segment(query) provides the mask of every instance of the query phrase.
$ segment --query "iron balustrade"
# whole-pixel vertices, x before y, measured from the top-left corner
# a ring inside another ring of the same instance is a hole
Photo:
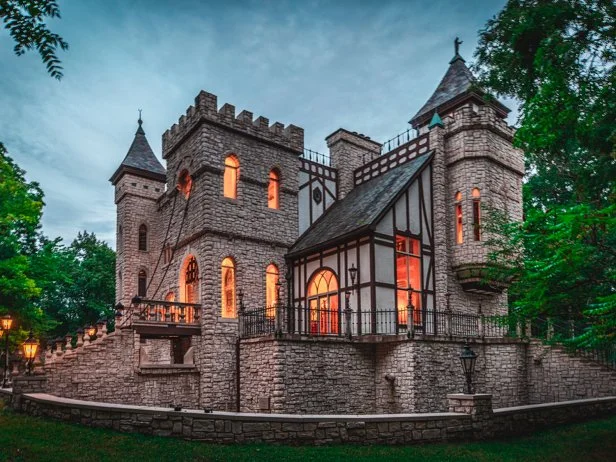
[[[279,305],[274,307],[241,310],[239,314],[240,322],[240,335],[244,338],[280,333],[300,334],[307,336],[333,336],[400,335],[405,334],[410,337],[417,335],[437,335],[463,337],[485,337],[500,338],[511,335],[515,330],[508,325],[506,316],[488,316],[450,311],[412,309],[381,309],[358,312],[354,311],[347,312],[342,308],[333,310],[299,305],[294,307]]]
[[[300,156],[303,158],[310,161],[327,166],[331,166],[331,160],[329,155],[325,154],[306,148],[304,148],[303,154]]]
[[[148,300],[138,298],[133,300],[131,306],[133,322],[142,322],[168,324],[183,324],[198,325],[201,314],[201,304],[185,303],[170,301]]]

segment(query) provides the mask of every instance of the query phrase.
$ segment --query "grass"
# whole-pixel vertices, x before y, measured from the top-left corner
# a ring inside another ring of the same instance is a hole
[[[0,412],[0,461],[125,461],[277,461],[371,461],[395,460],[416,461],[581,461],[587,462],[614,460],[616,452],[616,416],[580,424],[564,426],[527,437],[508,440],[466,443],[405,446],[355,446],[295,447],[260,444],[224,446],[133,434],[126,434],[16,414],[5,409]]]

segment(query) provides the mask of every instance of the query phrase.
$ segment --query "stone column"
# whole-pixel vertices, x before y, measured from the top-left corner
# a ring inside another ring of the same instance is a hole
[[[13,378],[12,389],[13,394],[12,403],[13,410],[21,410],[21,398],[23,394],[40,393],[46,393],[47,378],[42,375],[32,375],[30,376],[21,376]]]
[[[476,439],[485,439],[490,437],[494,434],[493,423],[492,394],[447,394],[449,408],[449,412],[463,413],[471,415],[472,423],[472,436]]]

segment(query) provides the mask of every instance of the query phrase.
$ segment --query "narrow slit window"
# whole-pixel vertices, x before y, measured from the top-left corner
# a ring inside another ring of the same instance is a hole
[[[272,169],[269,174],[268,193],[268,208],[279,209],[279,197],[280,177],[278,172],[274,169]]]
[[[147,251],[147,234],[148,232],[147,227],[145,224],[141,224],[139,228],[138,245],[139,250],[142,251]]]
[[[237,198],[237,187],[239,175],[239,162],[238,158],[234,155],[230,155],[225,159],[224,180],[224,184],[223,189],[224,197],[235,199]]]
[[[222,265],[222,318],[236,318],[236,292],[235,269],[234,261],[228,257],[223,260]]]
[[[275,264],[269,264],[266,269],[266,317],[275,317],[275,308],[278,301],[278,290],[277,285],[279,278],[279,270]]]
[[[147,296],[146,295],[147,283],[147,275],[145,270],[140,270],[138,274],[138,296],[143,297]]]
[[[480,191],[477,187],[472,190],[473,206],[473,232],[475,241],[481,241],[481,207],[480,203],[481,199]]]
[[[456,203],[455,206],[455,228],[456,244],[463,244],[463,224],[462,201],[462,192],[457,192],[455,196]]]

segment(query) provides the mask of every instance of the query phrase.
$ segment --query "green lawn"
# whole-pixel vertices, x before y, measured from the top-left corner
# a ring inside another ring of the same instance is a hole
[[[182,441],[176,439],[117,433],[109,430],[94,429],[16,414],[5,410],[0,412],[0,461],[155,461],[229,460],[252,461],[323,461],[351,460],[458,461],[604,461],[615,460],[616,448],[616,416],[607,419],[562,427],[528,437],[502,441],[460,444],[441,444],[399,447],[375,446],[366,447],[358,446],[296,447],[265,445],[245,445],[225,446]]]

